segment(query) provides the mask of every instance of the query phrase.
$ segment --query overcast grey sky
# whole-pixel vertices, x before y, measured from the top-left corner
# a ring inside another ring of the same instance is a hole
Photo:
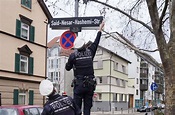
[[[153,39],[153,35],[150,34],[145,28],[140,25],[136,23],[132,23],[131,27],[126,29],[125,25],[126,25],[128,19],[118,12],[114,11],[115,10],[108,9],[105,7],[99,4],[93,3],[95,2],[90,2],[86,5],[82,3],[82,0],[80,0],[79,5],[79,17],[98,16],[104,16],[104,12],[101,15],[100,11],[105,11],[105,17],[104,17],[105,25],[104,29],[108,32],[113,32],[118,31],[119,33],[123,33],[135,46],[148,49],[157,49],[155,39]],[[46,4],[54,18],[74,17],[75,15],[74,8],[75,0],[47,0]],[[145,4],[144,4],[139,7],[141,8],[135,9],[133,15],[139,19],[145,22],[149,22],[149,17]],[[122,9],[125,10],[134,3],[133,0],[118,1],[114,0],[108,0],[108,3],[114,5],[112,6],[117,6]],[[78,35],[80,38],[84,38],[87,41],[91,40],[92,41],[94,40],[97,32],[97,30],[82,30],[82,32],[79,32]],[[48,41],[49,41],[55,37],[60,36],[65,30],[51,30],[49,27],[48,37]],[[158,52],[153,52],[155,53],[148,53],[150,54],[159,62],[161,62],[160,57]],[[131,31],[134,31],[134,29],[141,29],[133,36],[130,35]],[[139,31],[143,31],[140,34]],[[145,38],[150,38],[148,39],[143,39]],[[103,1],[107,1],[105,0],[100,0]],[[55,2],[55,1],[59,1],[60,2]],[[55,3],[54,7],[53,3]],[[106,8],[106,10],[102,10],[105,9]],[[143,8],[142,9],[142,10],[139,9]]]

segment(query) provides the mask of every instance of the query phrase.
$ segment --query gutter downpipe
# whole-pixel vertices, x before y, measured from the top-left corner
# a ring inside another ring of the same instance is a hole
[[[48,39],[47,41],[48,37],[48,25],[49,23],[47,19],[43,22],[46,24],[46,45],[45,58],[46,58],[45,61],[45,79],[47,79],[47,47],[48,49],[47,45]],[[45,96],[43,96],[43,106],[45,103]]]
[[[109,86],[110,84],[109,89],[109,100],[110,112],[111,110],[111,66],[112,64],[111,63],[112,59],[111,61],[113,54],[114,53],[111,53],[110,60],[110,73],[109,74],[110,78],[110,82]]]

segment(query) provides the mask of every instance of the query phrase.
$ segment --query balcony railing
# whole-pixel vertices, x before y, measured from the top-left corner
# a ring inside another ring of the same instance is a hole
[[[140,79],[148,79],[148,74],[146,73],[140,73]]]
[[[148,89],[148,85],[146,84],[140,84],[140,90],[145,91],[149,90]]]

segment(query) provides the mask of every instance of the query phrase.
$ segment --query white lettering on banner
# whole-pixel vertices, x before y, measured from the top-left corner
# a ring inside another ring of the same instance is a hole
[[[52,108],[58,112],[59,111],[69,108],[71,105],[72,107],[72,102],[67,98],[69,97],[64,97],[66,98],[63,98],[59,100],[55,101],[50,104]]]
[[[83,24],[92,24],[94,22],[91,20],[85,20],[81,19],[83,20],[78,20],[76,19],[74,24],[80,25]]]
[[[51,24],[51,26],[58,25],[59,25],[59,21],[55,21],[55,23],[52,19]]]
[[[100,22],[100,20],[98,19],[94,19],[94,24],[99,24]]]
[[[96,24],[100,24],[100,20],[95,18],[96,19],[89,19],[85,20],[87,19],[82,19],[68,20],[63,20],[65,19],[59,20],[52,20],[50,24],[52,25],[50,26],[62,26],[60,25],[64,26],[77,25],[89,25]]]
[[[72,25],[73,21],[68,21],[62,20],[61,23],[61,25]]]

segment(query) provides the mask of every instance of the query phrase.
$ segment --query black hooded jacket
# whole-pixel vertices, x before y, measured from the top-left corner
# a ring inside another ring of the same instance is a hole
[[[68,71],[70,71],[73,67],[74,71],[74,74],[75,76],[80,75],[86,76],[87,75],[94,75],[93,64],[93,60],[96,53],[97,48],[100,40],[101,34],[100,30],[97,34],[95,41],[88,47],[87,48],[83,48],[79,50],[77,50],[69,56],[68,63],[67,61],[65,69]]]
[[[62,96],[58,94],[53,95],[49,96],[49,100],[47,102],[44,106],[44,107],[43,111],[41,115],[81,115],[81,111],[75,103],[73,99],[69,96]]]

